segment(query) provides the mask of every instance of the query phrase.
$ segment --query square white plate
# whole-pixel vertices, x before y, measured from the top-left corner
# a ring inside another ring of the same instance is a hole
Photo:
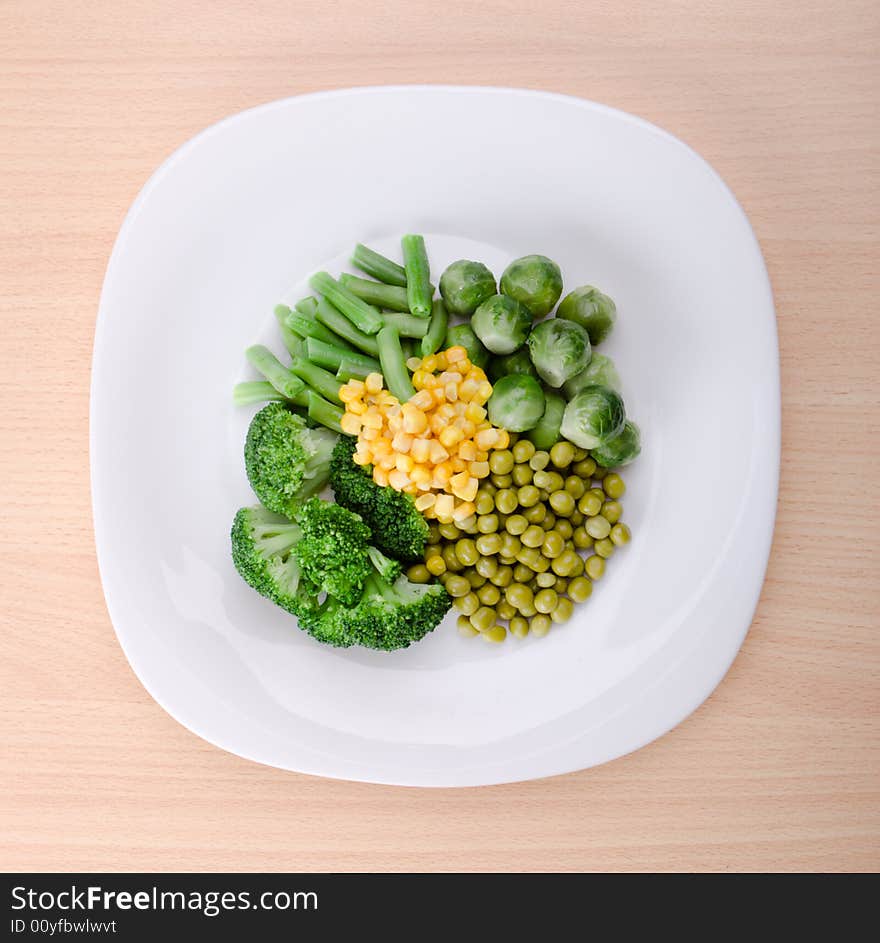
[[[693,711],[718,684],[740,647],[756,606],[771,542],[778,478],[780,414],[777,341],[771,292],[759,248],[743,212],[716,172],[679,140],[639,119],[584,100],[537,92],[487,88],[389,87],[338,91],[275,102],[229,118],[186,143],[157,170],[130,209],[114,249],[103,289],[95,343],[91,405],[91,468],[98,559],[112,622],[132,667],[155,699],[182,724],[226,750],[271,765],[325,776],[408,785],[477,785],[541,777],[605,762],[655,739]],[[434,273],[459,256],[483,259],[498,273],[510,259],[537,251],[561,264],[567,288],[594,283],[617,300],[619,324],[603,349],[616,358],[629,413],[643,428],[643,453],[626,471],[625,515],[634,541],[615,556],[589,602],[546,638],[493,646],[457,637],[452,615],[418,646],[393,654],[322,647],[298,630],[293,619],[243,585],[230,561],[228,532],[235,509],[254,500],[244,475],[241,446],[251,413],[231,406],[231,386],[244,376],[243,349],[258,340],[279,347],[271,308],[306,294],[305,278],[318,267],[339,271],[357,240],[396,256],[400,232],[424,232]]]

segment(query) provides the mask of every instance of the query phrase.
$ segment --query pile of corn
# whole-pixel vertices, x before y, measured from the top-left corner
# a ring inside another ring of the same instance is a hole
[[[416,507],[426,516],[444,523],[465,521],[475,513],[475,499],[480,480],[489,476],[489,450],[506,448],[510,442],[507,431],[494,427],[488,420],[485,405],[493,390],[483,370],[469,361],[465,348],[457,346],[436,354],[407,360],[416,394],[402,405],[383,385],[381,373],[370,374],[364,381],[352,380],[342,386],[339,394],[346,408],[341,423],[344,432],[359,437],[353,461],[363,466],[372,464],[375,483],[414,495]]]

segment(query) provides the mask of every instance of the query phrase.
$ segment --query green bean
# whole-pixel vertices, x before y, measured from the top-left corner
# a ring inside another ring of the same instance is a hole
[[[352,379],[363,380],[374,370],[361,364],[356,364],[346,359],[347,360],[343,360],[336,372],[335,376],[342,383],[346,383]]]
[[[297,394],[302,392],[305,386],[303,380],[281,364],[272,352],[262,345],[255,345],[248,348],[245,353],[246,357],[252,366],[261,373],[278,392],[288,399],[293,399]]]
[[[337,433],[342,433],[341,420],[344,413],[343,409],[328,401],[310,388],[307,392],[307,413],[309,418],[315,422]]]
[[[464,637],[475,637],[480,633],[472,624],[469,618],[465,615],[458,616],[457,625],[457,630],[460,635]]]
[[[304,358],[297,358],[292,361],[290,370],[324,398],[340,406],[343,404],[339,394],[341,384],[334,374],[312,363]]]
[[[434,353],[442,347],[445,338],[448,325],[448,312],[442,299],[433,300],[431,317],[429,322],[428,329],[421,342],[421,352],[424,357]]]
[[[378,357],[379,350],[376,338],[360,330],[343,315],[325,298],[321,298],[318,303],[317,311],[315,316],[318,321],[332,332],[359,350],[373,357]]]
[[[363,278],[344,272],[339,278],[339,284],[366,303],[377,308],[382,308],[398,312],[409,312],[406,287],[393,286]]]
[[[401,241],[406,279],[406,286],[409,310],[415,315],[426,318],[430,316],[432,308],[433,287],[430,282],[429,264],[424,240],[421,235],[409,234],[403,236]]]
[[[307,359],[314,364],[325,369],[336,371],[343,362],[361,364],[369,372],[381,372],[381,366],[378,360],[356,352],[323,341],[310,335],[305,340],[305,351]]]
[[[550,630],[552,624],[549,616],[542,614],[534,614],[529,623],[530,634],[539,637],[543,637],[547,635]]]
[[[352,265],[369,275],[386,284],[406,287],[407,280],[404,268],[386,257],[362,244],[358,243],[351,258]]]
[[[322,324],[316,319],[318,304],[316,299],[310,297],[298,303],[295,312],[283,305],[276,306],[275,313],[281,327],[293,332],[301,338],[306,339],[310,337],[349,351],[353,351],[352,346],[345,340]],[[300,304],[305,306],[305,302],[312,302],[306,307],[300,308]]]
[[[290,402],[287,398],[276,390],[269,381],[247,381],[236,384],[233,390],[233,403],[237,406],[244,406],[267,402]]]
[[[383,374],[387,388],[402,404],[415,395],[415,390],[412,384],[401,347],[399,334],[396,328],[391,326],[385,326],[379,332],[377,336],[379,348],[379,355]]]
[[[376,334],[382,327],[382,319],[377,309],[364,301],[347,288],[342,285],[325,271],[319,271],[313,275],[309,282],[310,287],[321,294],[358,329],[370,335]]]

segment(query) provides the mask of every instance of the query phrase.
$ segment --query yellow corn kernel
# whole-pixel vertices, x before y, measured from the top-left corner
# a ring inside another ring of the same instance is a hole
[[[375,483],[383,487],[387,487],[389,483],[388,471],[374,466],[373,473],[373,479]]]
[[[450,459],[449,463],[454,473],[466,471],[467,465],[465,461],[459,457],[456,456]]]
[[[421,463],[428,461],[432,443],[428,439],[422,438],[414,438],[411,447],[409,451],[415,461]]]
[[[366,441],[370,442],[374,441],[380,437],[380,430],[366,427],[364,427],[359,434],[360,438]]]
[[[432,440],[429,445],[429,457],[428,459],[434,466],[446,461],[449,457],[449,453],[445,447],[437,440]]]
[[[471,422],[478,423],[485,419],[487,412],[485,408],[476,402],[469,402],[464,413],[465,417]]]
[[[400,431],[395,434],[391,442],[391,447],[396,451],[400,453],[410,453],[414,440],[412,436],[404,432]]]
[[[379,405],[389,407],[398,403],[397,399],[393,394],[386,390],[382,390],[374,397],[374,401]]]
[[[473,477],[478,479],[487,477],[491,471],[487,461],[471,461],[468,467],[468,471]]]
[[[475,514],[475,505],[470,501],[464,501],[457,506],[452,513],[452,517],[454,521],[461,522]]]
[[[499,438],[498,430],[494,428],[490,428],[481,430],[475,434],[474,440],[479,449],[489,449],[495,446]]]
[[[403,430],[408,433],[415,435],[423,433],[428,428],[428,421],[424,412],[416,407],[411,407],[411,403],[405,405],[410,408],[404,410],[403,415]]]
[[[451,462],[447,461],[439,463],[434,469],[433,481],[440,482],[439,487],[444,487],[449,481],[455,471],[452,466]]]
[[[433,369],[433,372],[444,371],[448,368],[448,360],[444,351],[435,355],[435,361]]]
[[[456,427],[460,429],[463,435],[467,438],[472,437],[476,431],[475,424],[464,418],[460,418],[455,421]]]
[[[347,411],[342,417],[340,421],[340,425],[344,433],[351,435],[356,436],[360,433],[361,427],[361,418]]]
[[[463,346],[457,345],[447,349],[445,353],[448,363],[452,364],[467,359],[467,351]]]
[[[432,493],[425,493],[415,499],[415,505],[416,509],[422,512],[430,508],[435,504],[436,496]]]
[[[489,382],[484,380],[479,385],[475,398],[478,402],[483,403],[487,401],[492,396],[492,386]]]
[[[438,518],[442,521],[445,519],[447,521],[451,520],[455,507],[455,500],[453,496],[449,494],[441,494],[436,497],[434,505],[434,509]]]
[[[385,470],[389,472],[396,468],[396,456],[390,452],[379,456],[374,456],[374,463]]]
[[[429,372],[423,369],[417,369],[412,376],[412,381],[413,385],[417,390],[421,390],[425,388],[426,383],[432,376]]]
[[[366,404],[361,400],[353,400],[345,403],[346,410],[355,415],[361,415],[366,412],[367,408]]]
[[[464,486],[467,482],[469,477],[466,471],[462,471],[454,475],[453,475],[449,482],[450,488],[454,493],[457,488]]]
[[[408,401],[408,405],[413,406],[421,410],[426,411],[433,407],[434,399],[430,391],[422,390],[417,393]]]
[[[453,426],[447,426],[439,433],[439,439],[442,445],[448,449],[459,443],[464,437],[460,429]]]
[[[459,390],[459,395],[460,399],[466,402],[470,402],[477,395],[479,388],[479,384],[477,381],[470,379],[464,379],[460,385]]]
[[[449,403],[453,403],[457,401],[458,397],[458,387],[456,383],[452,382],[447,382],[443,388],[445,397]]]
[[[473,501],[476,496],[478,488],[478,483],[477,479],[469,477],[466,472],[460,473],[465,475],[466,480],[463,485],[454,489],[453,493],[457,497],[465,501]],[[454,478],[459,478],[457,474]]]
[[[510,443],[510,436],[506,429],[498,429],[498,439],[494,447],[497,449],[506,449]]]
[[[411,480],[419,485],[425,484],[430,487],[432,479],[432,474],[424,465],[414,465],[410,473]]]
[[[360,466],[371,464],[371,461],[369,456],[363,453],[357,452],[353,454],[352,459],[354,463]]]
[[[477,450],[474,461],[481,462],[487,462],[489,457],[489,452],[484,450]]]
[[[403,490],[411,481],[408,474],[397,469],[395,469],[389,472],[388,480],[389,486],[399,491]]]
[[[406,360],[406,365],[408,369],[412,372],[418,370],[421,366],[422,362],[420,358],[415,357],[411,357]]]
[[[349,383],[346,383],[341,386],[339,390],[339,398],[345,403],[360,399],[362,391],[358,391],[352,387]]]
[[[413,459],[407,454],[401,453],[397,453],[395,457],[395,465],[397,469],[407,474],[412,472],[414,465]]]
[[[465,440],[460,443],[458,447],[458,456],[466,461],[472,462],[475,460],[477,450],[475,444],[470,440]]]
[[[367,393],[376,394],[380,392],[383,388],[384,382],[382,374],[378,373],[370,373],[364,381],[364,388]]]
[[[440,416],[435,413],[430,417],[430,429],[434,436],[438,436],[447,425],[449,421]]]
[[[434,355],[430,355],[422,359],[421,369],[429,373],[433,373],[437,367],[437,357]]]
[[[453,404],[445,403],[436,410],[437,415],[447,421],[455,418],[457,411],[456,407]]]
[[[366,428],[380,430],[383,425],[383,417],[380,411],[375,406],[371,406],[367,410],[361,417],[361,421]]]

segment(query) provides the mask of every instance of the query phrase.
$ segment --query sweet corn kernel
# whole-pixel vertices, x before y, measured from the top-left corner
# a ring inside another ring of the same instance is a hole
[[[412,436],[402,431],[395,434],[391,442],[390,447],[396,451],[402,453],[410,453],[414,440]]]
[[[439,441],[434,440],[429,443],[429,461],[436,466],[445,461],[449,458],[449,453]]]
[[[430,453],[432,442],[424,438],[416,438],[412,440],[412,445],[409,451],[413,458],[416,462],[423,463],[429,460]]]
[[[476,433],[474,440],[478,448],[485,449],[493,448],[498,440],[498,431],[492,427],[488,429],[484,429]]]
[[[458,387],[456,383],[452,382],[447,382],[443,388],[445,397],[450,403],[458,401]]]
[[[429,469],[422,465],[415,465],[410,473],[411,479],[417,484],[426,484],[430,486],[433,477]]]
[[[403,453],[398,453],[395,458],[395,463],[398,470],[408,474],[411,473],[414,467],[414,462],[410,455]]]
[[[357,436],[360,432],[362,423],[360,417],[349,412],[347,412],[341,417],[340,424],[343,432],[349,435]]]
[[[346,411],[355,415],[361,415],[366,412],[367,406],[361,399],[356,399],[345,403]]]
[[[463,346],[457,345],[447,349],[445,353],[446,355],[447,362],[451,364],[467,359],[467,351]]]
[[[417,408],[413,407],[403,413],[403,430],[408,433],[416,435],[420,434],[426,430],[428,426],[428,420],[424,412]]]
[[[406,360],[406,365],[408,369],[412,372],[418,370],[421,366],[421,359],[416,357],[411,357]]]
[[[491,397],[492,391],[492,385],[484,380],[479,384],[477,393],[475,398],[481,403],[485,402]]]
[[[383,469],[374,467],[373,472],[373,479],[375,483],[383,487],[387,487],[389,483],[389,479],[388,472]]]
[[[461,430],[453,426],[447,426],[439,433],[439,438],[442,445],[448,449],[452,447],[462,440],[463,436]]]
[[[416,510],[424,511],[434,506],[437,497],[432,493],[425,493],[416,498],[415,503]]]
[[[475,514],[475,505],[470,501],[465,501],[457,506],[453,512],[452,517],[454,521],[463,522],[468,518]]]
[[[475,423],[479,423],[486,417],[487,413],[485,408],[479,404],[474,402],[469,402],[467,406],[464,414],[467,419]]]
[[[435,513],[440,520],[446,519],[450,520],[455,509],[455,498],[450,494],[443,493],[437,496],[434,506]]]
[[[430,391],[422,390],[417,393],[408,401],[408,405],[413,406],[421,410],[426,411],[432,407],[434,399]]]
[[[449,463],[454,473],[465,471],[467,467],[466,461],[457,456],[451,458]]]
[[[442,482],[442,486],[448,483],[450,479],[455,472],[450,462],[446,461],[437,465],[434,469],[433,480]]]
[[[464,440],[459,445],[457,455],[465,461],[473,462],[476,458],[477,448],[473,441],[469,440]]]
[[[360,466],[371,464],[369,456],[362,453],[356,453],[351,457],[354,463]]]
[[[473,501],[476,496],[479,484],[477,479],[467,476],[467,472],[463,472],[466,479],[465,484],[452,490],[455,496],[465,501]],[[455,478],[460,477],[456,474]]]
[[[488,476],[490,471],[489,465],[487,461],[471,461],[468,468],[469,473],[476,478],[484,478]]]
[[[421,390],[425,388],[429,379],[434,376],[424,369],[416,369],[412,376],[412,381],[413,385],[417,390]]]
[[[510,443],[510,437],[508,431],[504,429],[498,429],[498,439],[494,448],[501,449],[506,449]]]
[[[360,437],[369,442],[378,439],[380,436],[380,431],[377,429],[363,427],[359,433]]]
[[[432,354],[422,359],[422,363],[421,366],[424,371],[431,374],[437,369],[437,357]]]
[[[367,393],[376,394],[383,389],[384,382],[382,374],[378,373],[371,373],[364,379],[364,388]]]

